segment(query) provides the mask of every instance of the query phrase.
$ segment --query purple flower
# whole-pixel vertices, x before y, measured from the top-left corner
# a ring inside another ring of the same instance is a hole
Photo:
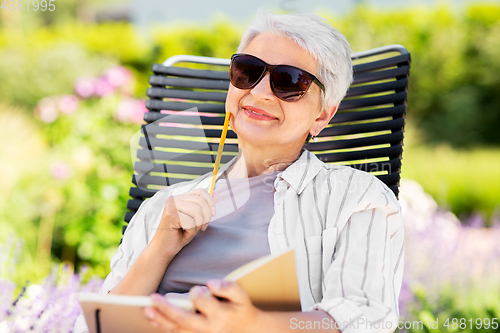
[[[77,79],[74,85],[74,90],[76,94],[82,98],[86,99],[94,95],[94,94],[96,90],[96,78],[83,77],[78,79]]]

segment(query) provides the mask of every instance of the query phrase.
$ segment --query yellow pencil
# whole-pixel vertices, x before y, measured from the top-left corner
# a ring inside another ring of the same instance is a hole
[[[225,141],[231,114],[232,113],[228,112],[227,111],[220,140],[216,159],[213,173],[212,180],[209,193],[213,196],[214,186],[215,188],[216,177],[218,170]]]

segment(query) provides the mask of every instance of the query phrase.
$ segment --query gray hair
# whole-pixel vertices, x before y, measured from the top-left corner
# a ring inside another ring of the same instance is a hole
[[[344,36],[319,16],[309,13],[301,13],[276,15],[263,10],[259,10],[253,23],[244,32],[237,52],[241,53],[258,34],[268,32],[280,36],[285,36],[292,39],[301,47],[310,53],[316,61],[318,66],[317,78],[324,84],[325,92],[321,94],[321,107],[337,105],[344,97],[353,80],[353,75],[350,45]]]

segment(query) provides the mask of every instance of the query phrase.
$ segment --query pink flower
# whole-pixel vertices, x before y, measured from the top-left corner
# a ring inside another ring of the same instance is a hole
[[[102,77],[97,80],[97,82],[95,86],[95,95],[101,97],[114,93],[115,89],[115,88],[106,78]]]
[[[78,108],[79,103],[78,98],[74,95],[64,95],[57,98],[57,106],[60,111],[64,114],[68,115],[74,113]]]
[[[132,122],[133,122],[137,124],[141,124],[143,123],[144,113],[149,112],[145,106],[145,101],[143,100],[135,100],[135,104],[131,118]]]
[[[123,123],[134,123],[141,124],[143,121],[144,113],[148,111],[145,106],[145,102],[142,100],[137,100],[129,98],[124,98],[119,104],[117,110],[115,114],[115,119]]]
[[[127,85],[134,78],[130,70],[124,67],[120,66],[113,66],[103,72],[102,77],[104,79],[108,82],[114,87],[118,88]]]
[[[57,161],[53,163],[52,163],[51,167],[50,167],[52,175],[56,180],[63,181],[69,178],[69,177],[71,173],[71,169],[69,165],[61,161]]]
[[[74,85],[74,89],[76,94],[82,98],[86,99],[90,97],[95,93],[96,89],[96,82],[95,78],[82,77],[82,78],[77,79]]]

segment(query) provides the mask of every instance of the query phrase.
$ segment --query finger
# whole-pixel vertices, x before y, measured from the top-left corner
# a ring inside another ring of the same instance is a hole
[[[215,203],[217,203],[220,197],[220,194],[218,192],[214,191],[213,194],[213,198]],[[202,228],[201,230],[205,232],[208,227],[209,223],[205,223]],[[216,216],[216,207],[215,205],[212,209],[212,217]]]
[[[207,286],[212,294],[215,296],[227,299],[228,300],[233,303],[244,305],[248,305],[252,303],[248,295],[242,287],[235,282],[231,281],[221,280],[207,280]]]
[[[209,205],[210,207],[214,207],[216,202],[206,189],[199,188],[192,191],[186,193],[186,194],[191,193],[193,194],[201,197],[204,198]]]
[[[166,202],[164,211],[163,216],[169,216],[174,222],[178,222],[178,228],[182,227],[185,229],[193,227],[196,225],[204,224],[201,222],[194,224],[186,224],[180,222],[186,222],[186,220],[181,220],[181,216],[179,213],[181,212],[192,217],[194,220],[199,221],[208,222],[211,218],[211,212],[209,207],[206,207],[206,202],[200,197],[194,195],[185,197],[183,195],[179,196],[169,197]],[[193,206],[192,207],[193,203],[194,204],[200,207]]]
[[[197,226],[200,226],[205,223],[203,212],[202,208],[198,204],[190,202],[184,202],[180,205],[178,205],[178,212],[184,214],[185,216],[179,215],[180,219],[181,227],[184,229],[188,229],[193,228]],[[186,215],[190,218],[185,218]]]
[[[215,312],[219,311],[221,306],[220,301],[215,298],[207,287],[203,286],[195,286],[190,289],[189,294],[190,298],[193,303],[194,307],[201,313],[205,315],[210,318]]]
[[[219,192],[214,191],[213,194],[213,199],[215,203],[213,208],[212,209],[212,215],[215,216],[216,214],[216,208],[215,204],[219,201],[220,197],[220,196]]]
[[[162,331],[167,332],[178,332],[178,326],[174,324],[174,323],[170,321],[154,308],[150,307],[146,307],[144,310],[144,313],[149,320],[149,323],[154,327],[158,328]]]
[[[154,294],[151,298],[153,303],[154,309],[166,319],[170,322],[179,327],[185,330],[190,331],[201,331],[207,327],[208,323],[207,319],[202,315],[186,311],[168,302],[165,298],[158,294]],[[159,317],[161,316],[156,316],[155,319]]]
[[[189,230],[194,228],[196,227],[196,223],[193,217],[189,215],[179,212],[179,224],[178,228],[185,230]]]
[[[183,203],[187,202],[198,205],[200,210],[202,214],[202,219],[203,223],[206,223],[210,221],[212,217],[212,209],[209,205],[202,197],[198,196],[190,195],[192,196],[183,196],[179,198],[181,207],[182,207]]]

